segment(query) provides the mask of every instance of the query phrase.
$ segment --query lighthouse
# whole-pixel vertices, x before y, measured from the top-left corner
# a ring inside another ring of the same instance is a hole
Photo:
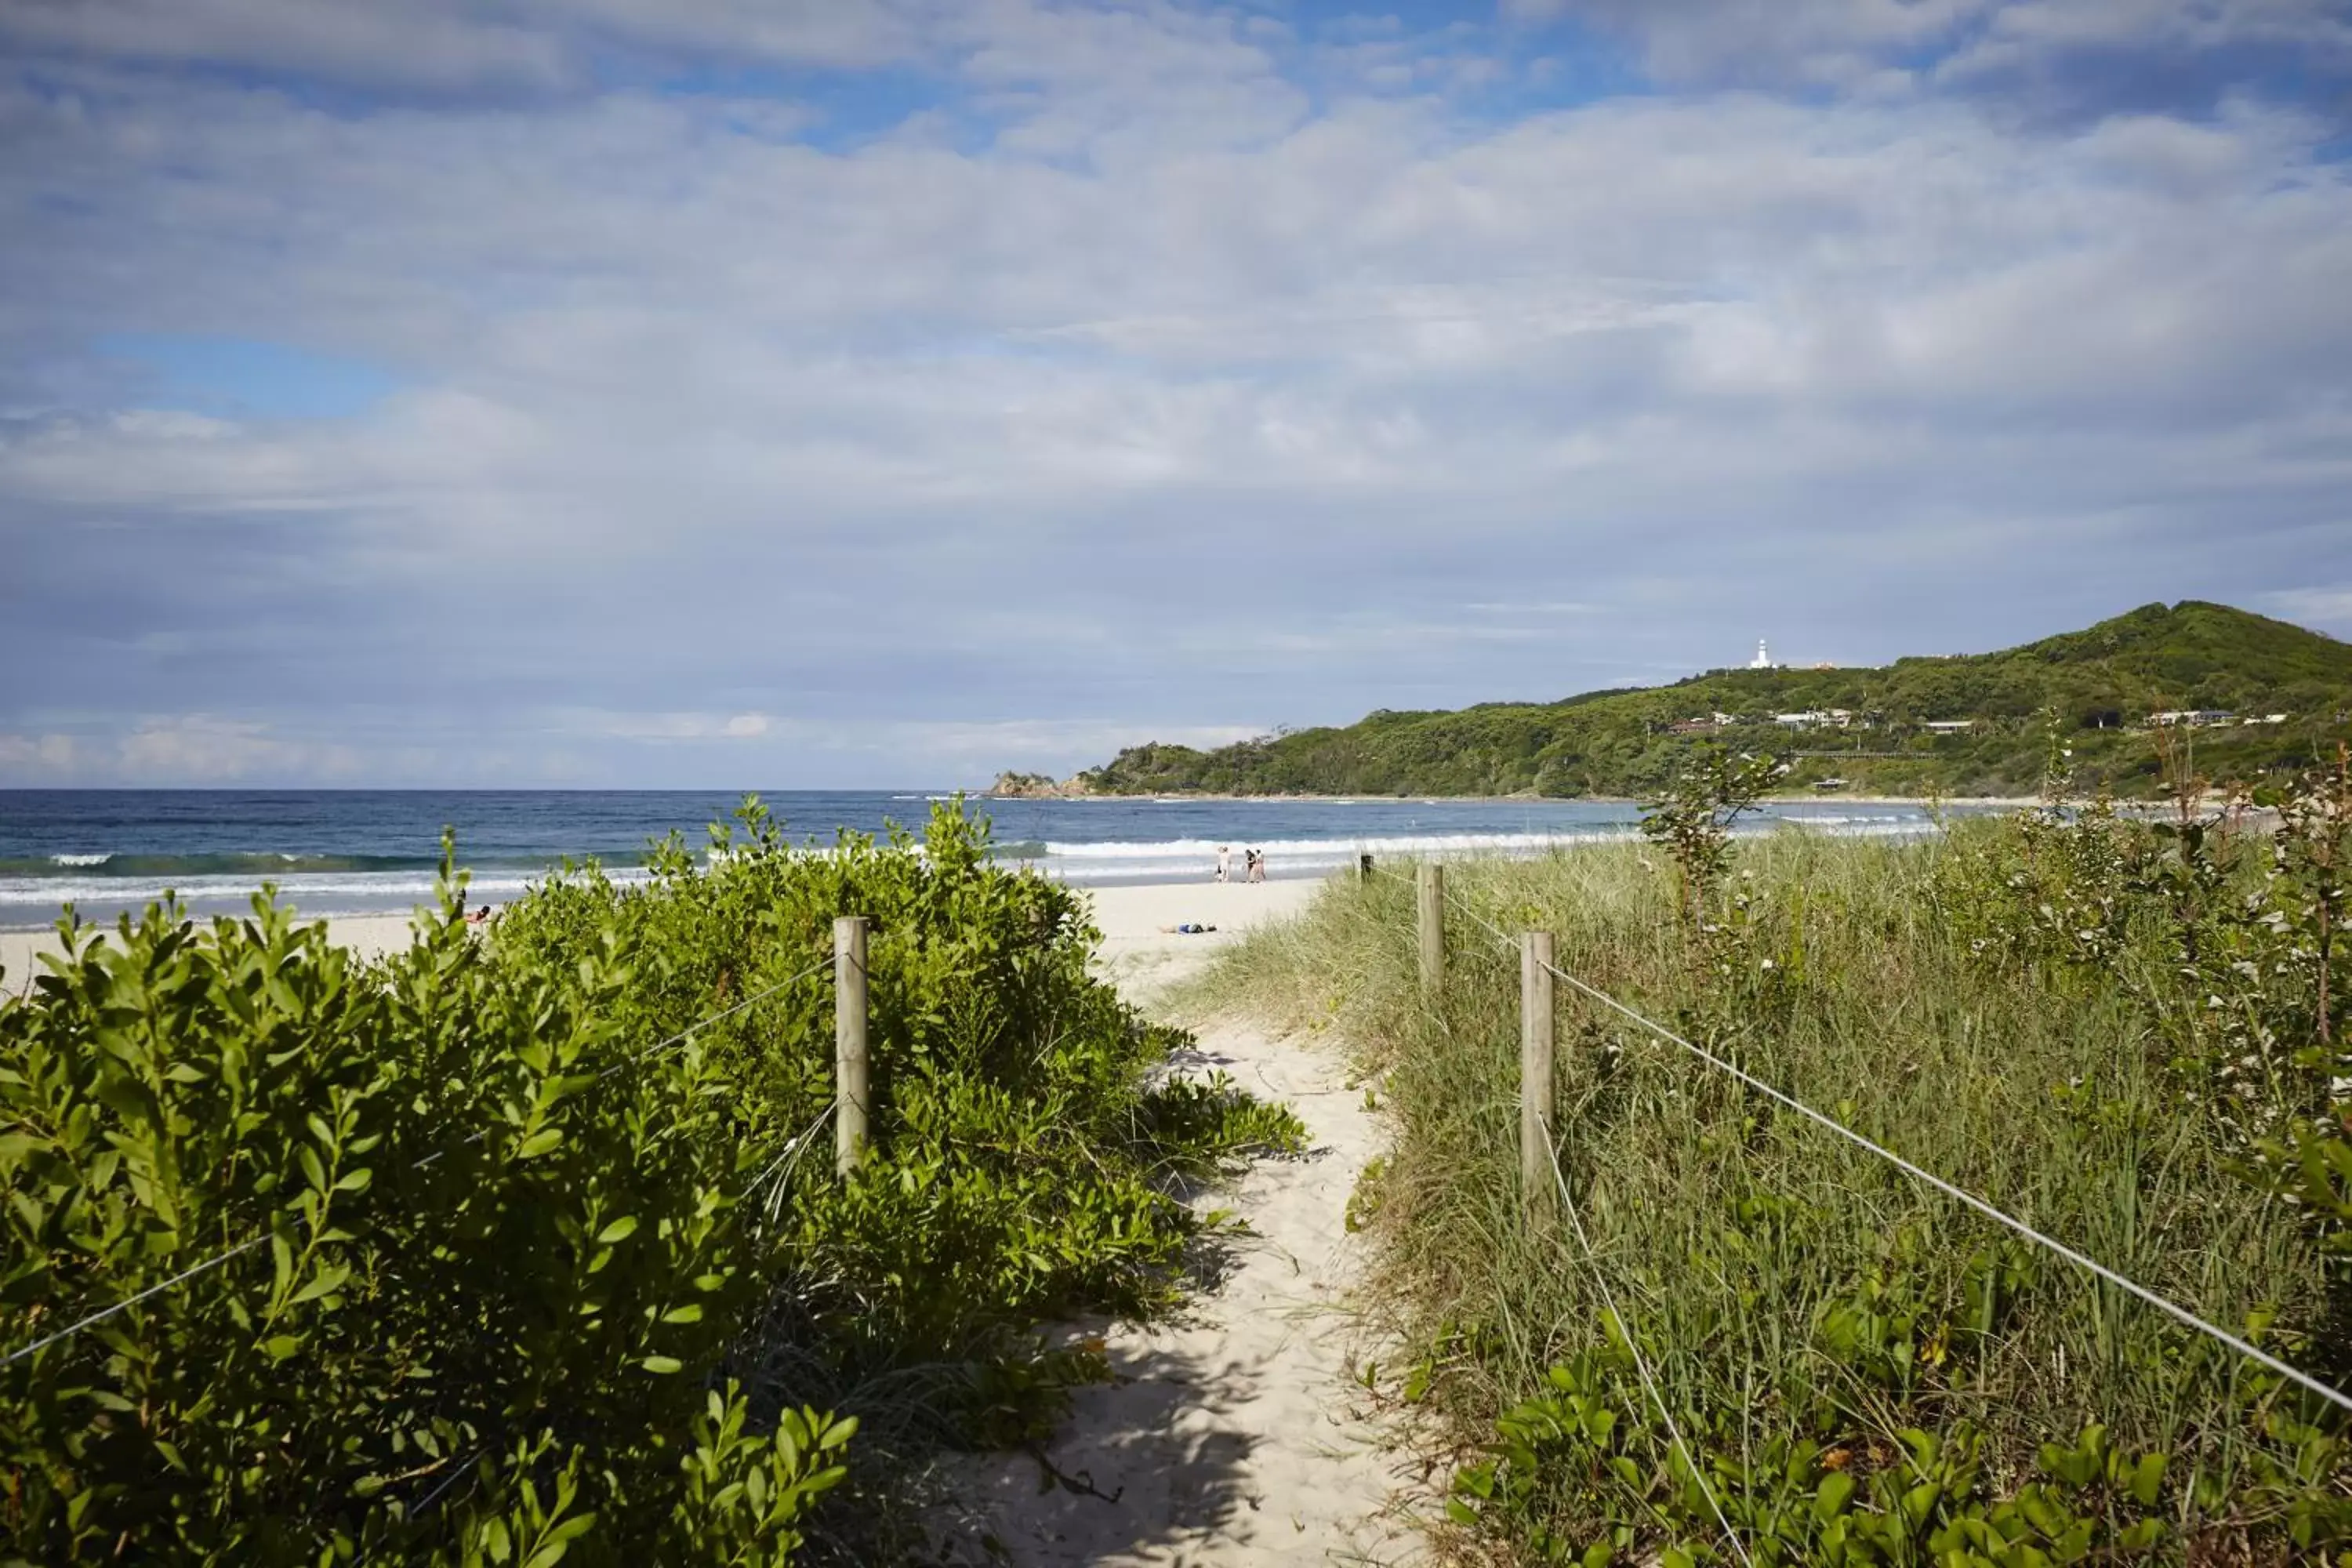
[[[1768,669],[1775,668],[1769,657],[1765,639],[1759,638],[1757,651],[1748,667],[1753,669]]]

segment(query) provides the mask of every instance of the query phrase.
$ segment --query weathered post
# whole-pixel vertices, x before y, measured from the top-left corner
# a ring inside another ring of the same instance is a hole
[[[1370,853],[1361,853],[1359,857],[1359,879],[1360,883],[1369,884],[1372,879],[1374,873],[1374,866],[1373,856]]]
[[[1553,1111],[1555,1021],[1552,963],[1554,942],[1549,931],[1528,931],[1520,935],[1522,1032],[1520,1059],[1521,1099],[1519,1137],[1523,1196],[1530,1223],[1548,1226],[1556,1215],[1556,1190],[1549,1142]]]
[[[1434,861],[1423,860],[1417,868],[1419,958],[1421,988],[1425,998],[1433,1000],[1442,990],[1444,964],[1443,867]]]
[[[836,1126],[836,1161],[838,1172],[845,1176],[860,1162],[867,1142],[870,1103],[867,1029],[867,920],[860,916],[843,916],[835,921]]]

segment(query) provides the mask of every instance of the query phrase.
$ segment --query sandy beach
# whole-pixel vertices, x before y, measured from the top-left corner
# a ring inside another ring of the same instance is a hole
[[[1097,923],[1106,933],[1098,963],[1104,973],[1133,995],[1143,996],[1181,974],[1213,950],[1257,921],[1283,916],[1301,909],[1321,884],[1312,879],[1216,884],[1204,879],[1197,882],[1114,887],[1092,889]],[[332,940],[364,957],[376,957],[405,944],[411,937],[411,917],[400,914],[331,916],[327,921]],[[61,951],[54,931],[0,931],[0,981],[9,992],[20,991],[37,971],[38,956]],[[1160,928],[1183,923],[1215,926],[1216,931],[1194,936],[1163,932]]]
[[[405,945],[411,941],[412,917],[396,913],[331,917],[327,921],[332,940],[364,958],[374,958]],[[0,931],[0,982],[9,993],[20,992],[37,972],[40,956],[58,954],[62,947],[54,931]]]
[[[1096,968],[1132,1000],[1147,1006],[1160,991],[1201,968],[1214,951],[1260,921],[1283,918],[1302,910],[1324,883],[1304,879],[1255,883],[1201,881],[1092,889],[1096,922],[1104,933]],[[1196,934],[1170,933],[1160,928],[1184,923],[1215,927],[1215,931]]]

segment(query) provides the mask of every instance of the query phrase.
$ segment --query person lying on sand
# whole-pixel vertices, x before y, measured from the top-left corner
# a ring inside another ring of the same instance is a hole
[[[1201,934],[1213,932],[1218,929],[1213,925],[1192,922],[1181,922],[1174,925],[1164,925],[1158,928],[1161,932],[1171,934]]]

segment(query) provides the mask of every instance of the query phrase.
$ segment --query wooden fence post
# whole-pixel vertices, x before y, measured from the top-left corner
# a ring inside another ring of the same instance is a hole
[[[845,915],[835,920],[834,939],[836,994],[835,1059],[836,1103],[835,1113],[837,1172],[845,1176],[860,1162],[867,1143],[870,1103],[867,1029],[868,970],[867,965],[867,918]]]
[[[1431,860],[1423,860],[1417,867],[1418,920],[1420,979],[1423,997],[1434,1000],[1443,987],[1445,959],[1444,927],[1444,888],[1442,865]]]
[[[1374,866],[1373,856],[1369,853],[1363,853],[1359,855],[1359,879],[1360,883],[1369,884],[1374,876]]]
[[[1520,1127],[1519,1135],[1523,1196],[1530,1222],[1546,1226],[1555,1218],[1557,1193],[1549,1142],[1553,1113],[1555,1020],[1552,960],[1555,942],[1549,931],[1530,931],[1520,934],[1521,978]]]

